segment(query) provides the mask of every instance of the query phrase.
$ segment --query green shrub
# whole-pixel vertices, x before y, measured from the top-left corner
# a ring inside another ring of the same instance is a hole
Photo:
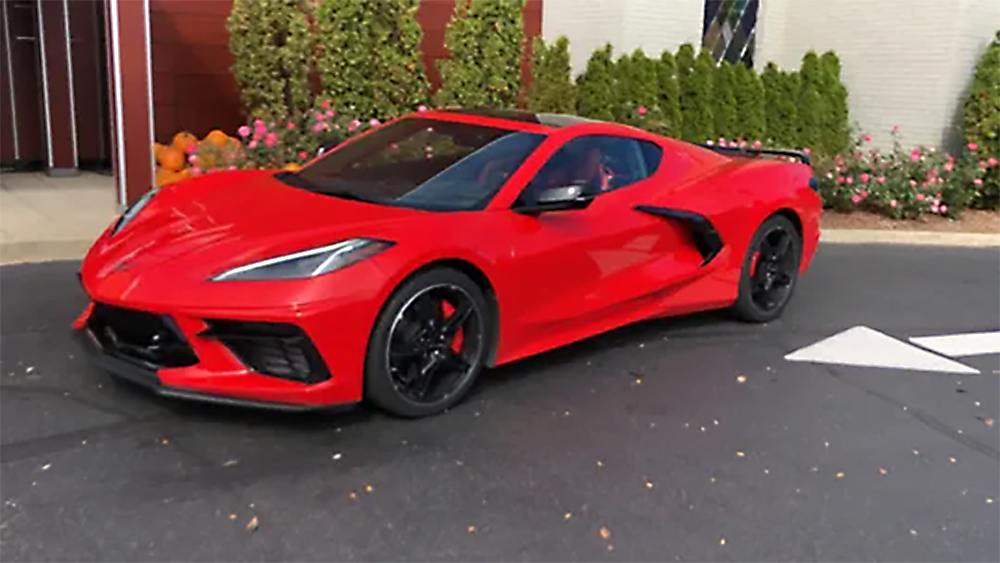
[[[648,120],[657,119],[659,96],[659,80],[657,62],[651,59],[640,49],[636,49],[629,55],[624,55],[620,58],[615,67],[616,86],[615,90],[618,96],[616,107],[616,118],[619,122],[636,125],[640,125]]]
[[[737,113],[736,101],[734,91],[734,71],[732,65],[727,61],[723,61],[716,67],[713,79],[713,112],[715,135],[729,139],[737,136],[737,129],[736,125]]]
[[[736,107],[735,136],[747,141],[760,140],[764,137],[765,110],[764,97],[764,90],[759,76],[752,70],[742,64],[736,64],[733,71],[733,88]]]
[[[576,95],[571,70],[569,48],[569,40],[564,36],[560,36],[552,46],[546,46],[542,37],[536,37],[533,44],[531,72],[532,81],[527,94],[527,108],[532,111],[573,114],[576,110]]]
[[[309,81],[315,43],[309,24],[308,4],[297,0],[234,0],[226,25],[229,37],[229,48],[234,60],[231,70],[239,87],[246,114],[251,117],[269,118],[302,112],[312,104],[313,96]]]
[[[712,77],[715,66],[710,54],[704,49],[695,59],[693,46],[685,44],[679,48],[676,60],[678,72],[682,128],[682,138],[688,142],[702,143],[714,138],[714,119],[712,111]]]
[[[442,85],[435,95],[435,103],[441,106],[453,105],[510,108],[517,106],[521,80],[521,64],[524,44],[523,11],[525,0],[457,0],[452,18],[445,31],[445,45],[451,56],[438,62]]]
[[[814,150],[820,146],[824,131],[824,125],[829,122],[825,100],[822,93],[825,82],[818,55],[813,51],[809,51],[803,58],[799,74],[800,89],[798,93],[798,100],[797,115],[798,119],[796,140],[799,148],[807,148]]]
[[[797,146],[797,104],[799,88],[797,73],[780,71],[772,61],[766,65],[762,77],[765,99],[765,134],[770,143],[783,148],[793,148]]]
[[[613,67],[612,54],[613,48],[609,43],[597,49],[590,56],[585,70],[578,78],[576,82],[577,92],[577,111],[581,116],[600,120],[612,121],[615,119],[614,111],[616,100],[614,89]]]
[[[319,38],[317,65],[325,96],[338,101],[338,105],[354,108],[354,115],[363,119],[375,117],[384,119],[393,118],[410,111],[428,100],[429,86],[420,50],[422,30],[415,17],[420,0],[394,0],[390,2],[370,2],[366,0],[320,0],[314,16]]]
[[[673,137],[679,137],[681,133],[681,118],[679,100],[679,92],[676,67],[674,56],[667,49],[661,53],[658,66],[659,96],[658,104],[659,108],[658,116],[661,120],[657,130],[661,134]]]
[[[988,164],[988,173],[982,185],[977,187],[972,202],[973,207],[995,209],[1000,207],[1000,167],[995,163],[1000,156],[1000,31],[997,32],[993,40],[979,58],[963,108],[963,129],[965,142],[972,146],[968,148],[977,154],[983,161],[992,160],[993,164]]]
[[[824,99],[826,118],[823,123],[823,130],[819,148],[822,154],[831,155],[843,152],[848,149],[850,142],[850,130],[848,96],[848,92],[841,79],[841,64],[837,55],[832,51],[827,51],[820,58],[820,63],[822,75],[822,83],[820,91]]]

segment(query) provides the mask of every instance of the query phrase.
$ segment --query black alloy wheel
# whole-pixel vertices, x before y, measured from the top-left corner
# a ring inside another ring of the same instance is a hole
[[[790,300],[798,277],[801,254],[801,236],[793,223],[785,216],[773,216],[763,223],[754,236],[748,249],[740,279],[739,296],[734,309],[737,315],[744,320],[755,322],[765,322],[778,318]]]
[[[451,269],[439,269],[419,275],[403,285],[388,302],[380,316],[369,348],[366,369],[366,394],[374,403],[393,414],[408,417],[418,417],[439,413],[459,401],[472,385],[484,363],[489,339],[488,307],[481,291],[467,276]]]

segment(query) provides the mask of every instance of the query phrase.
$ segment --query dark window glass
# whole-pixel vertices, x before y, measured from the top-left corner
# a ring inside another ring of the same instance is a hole
[[[493,127],[419,118],[401,120],[337,148],[295,174],[285,174],[280,177],[291,185],[330,195],[392,205],[434,210],[473,210],[485,207],[507,180],[544,139],[544,135]]]
[[[734,64],[741,63],[753,69],[757,17],[759,8],[759,0],[705,0],[704,7],[702,46],[710,52],[717,63],[724,60]]]
[[[663,152],[661,147],[651,142],[645,141],[638,141],[645,165],[647,176],[653,175],[656,171],[662,159]]]
[[[531,203],[542,190],[573,185],[582,185],[587,193],[596,194],[625,187],[648,177],[651,171],[648,165],[647,156],[638,140],[614,136],[594,135],[574,139],[561,148],[547,161],[528,185],[520,199],[521,203]],[[649,148],[649,158],[659,159]]]

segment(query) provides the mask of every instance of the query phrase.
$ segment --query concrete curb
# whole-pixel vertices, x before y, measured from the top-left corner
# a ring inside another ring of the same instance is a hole
[[[821,243],[842,244],[888,244],[963,247],[1000,247],[1000,233],[957,233],[916,231],[828,229],[821,232]]]
[[[965,247],[1000,247],[1000,233],[948,233],[913,231],[867,230],[829,229],[821,232],[821,243],[830,244],[885,244]],[[72,240],[68,241],[43,241],[8,243],[0,244],[0,265],[6,265],[63,260],[81,260],[93,243],[92,240]]]

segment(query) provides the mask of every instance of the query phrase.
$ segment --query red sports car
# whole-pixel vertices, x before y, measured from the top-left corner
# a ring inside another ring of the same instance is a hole
[[[483,368],[512,362],[640,320],[729,307],[742,319],[763,323],[780,315],[818,246],[820,205],[807,155],[795,152],[696,146],[623,125],[553,114],[449,109],[414,113],[373,129],[321,154],[298,172],[240,171],[213,173],[148,192],[101,235],[82,263],[80,278],[91,303],[74,325],[105,369],[166,396],[295,410],[357,403],[365,399],[395,415],[414,417],[436,414],[462,399]]]

